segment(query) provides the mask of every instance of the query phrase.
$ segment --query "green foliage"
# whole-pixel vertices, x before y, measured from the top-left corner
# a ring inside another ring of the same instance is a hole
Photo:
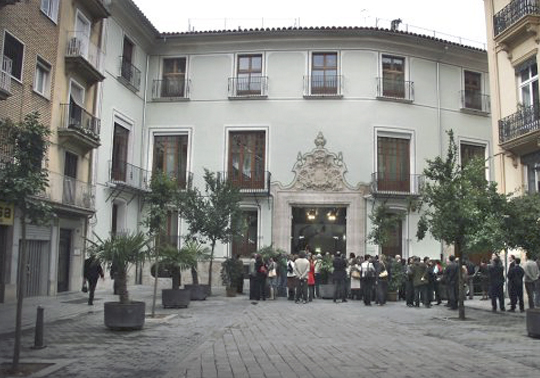
[[[390,239],[392,231],[404,220],[404,213],[391,213],[385,202],[381,204],[373,207],[369,217],[372,223],[372,229],[368,235],[368,239],[379,245],[385,245]]]
[[[324,283],[328,283],[330,276],[333,272],[334,271],[333,264],[333,257],[330,255],[323,255],[320,268],[321,278],[322,282]]]
[[[99,261],[113,267],[117,273],[117,278],[119,281],[120,303],[129,303],[129,298],[127,290],[127,273],[131,264],[144,261],[148,255],[149,251],[149,240],[143,232],[129,233],[112,235],[104,240],[95,235],[97,241],[87,240],[89,247],[89,252]]]
[[[287,252],[281,249],[277,248],[275,248],[271,245],[269,246],[265,246],[259,249],[256,253],[262,257],[264,261],[268,261],[270,257],[274,259],[274,261],[279,262],[280,258],[287,255]]]
[[[388,283],[388,287],[389,291],[398,291],[402,285],[405,281],[406,275],[403,268],[402,264],[398,261],[394,259],[391,259],[390,268],[391,276],[390,274],[390,279]]]
[[[42,163],[45,161],[50,131],[47,127],[39,122],[39,114],[35,112],[27,115],[22,123],[14,123],[9,120],[0,120],[0,199],[6,202],[13,203],[19,208],[26,218],[30,219],[34,223],[40,223],[50,219],[51,206],[35,197],[45,191],[48,186],[48,172]]]
[[[178,197],[178,210],[181,215],[188,223],[189,236],[211,244],[211,248],[209,270],[209,283],[211,288],[212,272],[212,268],[215,245],[218,240],[224,243],[231,241],[234,236],[238,234],[241,223],[241,211],[239,205],[241,198],[239,190],[233,186],[230,181],[220,179],[216,174],[205,169],[204,179],[205,181],[205,189],[203,193],[197,187],[181,192]]]
[[[474,159],[470,161],[463,167],[459,166],[457,160],[457,150],[452,131],[449,131],[449,144],[446,159],[439,157],[427,161],[428,167],[423,171],[427,180],[421,192],[421,203],[428,206],[420,218],[417,235],[418,239],[423,239],[428,230],[436,240],[455,245],[458,253],[466,252],[471,253],[478,251],[498,250],[504,247],[505,232],[504,227],[504,216],[506,209],[506,196],[497,193],[496,184],[488,182],[485,178],[485,164],[483,159]]]
[[[226,258],[221,264],[221,269],[220,274],[223,285],[227,287],[236,287],[237,283],[243,274],[243,264],[241,260],[234,258]]]
[[[177,196],[178,190],[176,179],[170,177],[161,171],[158,171],[153,173],[150,184],[150,191],[145,196],[145,201],[148,205],[148,212],[143,223],[149,230],[153,236],[163,233],[168,213]]]
[[[514,248],[520,247],[531,253],[535,258],[540,256],[540,193],[535,193],[516,197],[512,197],[509,202],[506,224],[508,231],[508,245]]]

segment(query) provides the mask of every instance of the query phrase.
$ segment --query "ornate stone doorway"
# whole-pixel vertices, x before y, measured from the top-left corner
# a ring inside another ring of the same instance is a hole
[[[324,253],[329,252],[333,254],[338,251],[346,254],[346,231],[347,207],[308,207],[292,207],[291,251],[294,253],[307,248],[312,252],[325,254]]]
[[[344,247],[341,252],[346,253],[365,254],[366,203],[364,197],[369,191],[369,185],[361,183],[353,187],[345,180],[344,175],[347,171],[343,158],[342,153],[332,153],[325,148],[326,140],[320,132],[315,140],[315,147],[312,151],[303,154],[299,152],[293,168],[295,177],[292,183],[284,186],[280,183],[272,183],[271,192],[274,199],[273,225],[272,243],[277,247],[293,253],[298,251],[293,250],[298,243],[293,230],[293,220],[298,209],[342,209],[344,215],[341,241]]]

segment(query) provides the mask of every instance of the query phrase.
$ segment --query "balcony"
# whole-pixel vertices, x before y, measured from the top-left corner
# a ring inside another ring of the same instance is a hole
[[[252,76],[250,77],[233,77],[229,78],[228,83],[228,98],[263,98],[267,97],[268,93],[268,76]]]
[[[65,59],[66,65],[68,69],[78,73],[91,85],[103,81],[105,77],[102,72],[103,53],[97,46],[93,44],[85,33],[73,31],[67,33],[67,46]]]
[[[179,79],[170,79],[154,80],[153,84],[152,95],[154,101],[181,101],[189,99],[190,81],[183,78]]]
[[[61,104],[63,109],[62,113],[63,117],[61,125],[57,130],[60,143],[68,143],[78,147],[85,153],[92,149],[96,148],[100,146],[100,139],[99,135],[100,131],[100,119],[96,117],[74,102],[69,103],[71,104]]]
[[[109,183],[113,184],[117,188],[125,189],[130,191],[141,192],[145,192],[150,190],[150,172],[127,162],[118,160],[111,160],[109,163]]]
[[[2,56],[2,65],[0,71],[0,100],[4,100],[11,96],[11,76],[12,60],[6,56]]]
[[[57,210],[68,212],[72,212],[85,215],[92,215],[95,211],[95,186],[89,183],[83,182],[73,178],[53,172],[49,172],[48,176],[49,182],[49,186],[44,193],[37,196],[54,203]]]
[[[103,0],[85,0],[81,2],[92,18],[94,22],[95,22],[101,19],[106,18],[110,16],[109,12],[104,4]]]
[[[486,115],[490,113],[490,96],[481,93],[477,91],[467,90],[460,91],[461,101],[461,110],[465,112],[478,113]]]
[[[523,155],[538,150],[538,141],[540,137],[540,105],[534,105],[522,108],[515,113],[500,120],[499,121],[499,142],[501,147],[518,155]]]
[[[218,178],[225,181],[226,180],[230,181],[233,186],[239,189],[241,194],[257,196],[270,196],[270,187],[271,173],[267,171],[245,171],[241,172],[237,170],[233,170],[232,172],[222,172],[218,173]]]
[[[320,98],[322,97],[339,98],[343,96],[342,91],[343,90],[342,85],[343,78],[342,75],[313,75],[309,76],[304,76],[304,82],[303,86],[304,90],[304,97],[309,98]]]
[[[400,197],[415,196],[419,195],[422,186],[424,182],[424,175],[415,174],[401,175],[401,177],[397,174],[386,174],[381,172],[377,172],[372,174],[370,187],[371,193],[374,197]]]
[[[495,42],[508,44],[515,40],[521,36],[528,33],[535,34],[534,27],[540,24],[540,5],[538,0],[514,0],[493,16],[494,34]]]
[[[376,78],[377,82],[377,98],[380,99],[405,102],[414,102],[414,83],[410,81],[391,79],[380,77]]]
[[[141,79],[141,71],[132,64],[130,60],[128,60],[124,57],[120,57],[120,75],[118,79],[127,86],[127,87],[136,92],[140,89]]]

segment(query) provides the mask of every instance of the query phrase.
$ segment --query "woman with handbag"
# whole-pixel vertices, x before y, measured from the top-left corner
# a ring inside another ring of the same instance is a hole
[[[314,256],[310,254],[308,259],[309,261],[309,268],[307,284],[308,284],[308,300],[310,303],[313,299],[315,294],[315,262],[313,257]]]
[[[360,256],[355,258],[351,261],[350,270],[350,285],[351,299],[355,299],[359,300],[362,299],[361,286],[361,263],[363,262],[363,258],[364,257]]]
[[[268,267],[268,281],[270,288],[270,298],[268,299],[272,299],[275,300],[276,298],[276,292],[278,283],[277,264],[272,257],[269,258]]]
[[[386,267],[386,255],[381,255],[379,259],[379,263],[377,265],[377,282],[376,286],[377,304],[380,306],[385,305],[388,289],[388,271]]]

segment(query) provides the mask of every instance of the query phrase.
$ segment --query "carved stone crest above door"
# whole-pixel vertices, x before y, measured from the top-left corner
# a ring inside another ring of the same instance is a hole
[[[292,183],[289,187],[291,189],[317,191],[339,191],[347,189],[353,189],[345,182],[344,175],[347,171],[341,151],[338,154],[330,152],[325,148],[326,140],[321,132],[319,132],[314,142],[316,147],[311,151],[302,155],[301,151],[298,153],[297,160],[293,168],[296,175]]]

